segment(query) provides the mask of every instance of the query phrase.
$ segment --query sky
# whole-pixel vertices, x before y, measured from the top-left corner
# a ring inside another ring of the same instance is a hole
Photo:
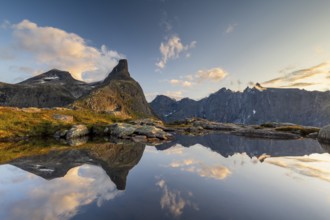
[[[330,81],[330,1],[325,0],[186,0],[45,0],[0,0],[0,82],[16,83],[54,68],[69,71],[74,78],[88,82],[103,80],[121,58],[128,59],[130,75],[141,84],[149,102],[157,95],[162,94],[178,99],[187,97],[198,100],[224,87],[236,91],[243,91],[247,86],[251,87],[258,82],[265,87],[294,88],[325,91],[329,89]]]

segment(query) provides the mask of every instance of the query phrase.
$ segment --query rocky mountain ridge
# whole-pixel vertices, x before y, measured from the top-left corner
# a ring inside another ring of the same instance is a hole
[[[153,110],[160,118],[166,122],[173,122],[178,120],[182,120],[186,118],[197,117],[219,122],[245,124],[258,124],[268,122],[287,122],[304,125],[315,126],[322,126],[330,123],[330,91],[323,92],[317,91],[309,91],[297,89],[265,88],[258,84],[253,88],[247,88],[242,92],[236,92],[223,88],[207,97],[197,101],[187,98],[178,101],[162,95],[158,96],[150,103]]]
[[[83,108],[84,109],[90,109],[96,112],[100,112],[111,113],[115,115],[127,116],[146,117],[152,117],[153,114],[145,97],[142,89],[138,82],[135,81],[130,75],[128,71],[128,67],[127,60],[120,60],[118,64],[99,86],[94,89],[88,94],[75,101],[71,106],[77,109]]]
[[[97,112],[111,113],[117,116],[128,117],[152,117],[154,116],[146,100],[142,89],[138,83],[130,75],[128,71],[128,64],[127,60],[120,60],[118,64],[104,80],[100,82],[88,83],[74,79],[69,72],[54,69],[16,84],[0,83],[0,106],[23,107],[35,107],[44,108],[69,106],[76,109],[88,109]]]

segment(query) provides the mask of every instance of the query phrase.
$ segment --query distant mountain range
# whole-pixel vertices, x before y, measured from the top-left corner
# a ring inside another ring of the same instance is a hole
[[[129,74],[127,60],[120,60],[118,64],[102,82],[87,83],[74,79],[69,72],[62,71],[54,69],[16,84],[0,83],[0,106],[25,107],[69,107],[75,109],[88,109],[95,112],[108,113],[126,118],[133,117],[137,118],[154,117],[154,113],[165,122],[172,122],[193,117],[197,117],[220,122],[250,124],[258,124],[268,122],[287,122],[304,125],[319,126],[330,124],[330,91],[323,92],[317,91],[309,91],[296,89],[265,88],[258,84],[252,88],[247,88],[242,92],[236,92],[223,88],[207,97],[197,101],[187,98],[178,101],[163,95],[158,96],[148,105],[141,87]]]
[[[231,123],[254,124],[264,123],[269,121],[276,122],[288,122],[298,124],[316,126],[322,126],[330,123],[330,92],[310,91],[295,89],[265,88],[258,84],[252,88],[247,88],[242,92],[234,92],[228,89],[223,88],[207,97],[197,101],[187,98],[178,101],[163,95],[158,96],[150,103],[153,110],[160,118],[166,122],[171,122],[187,118],[194,117],[206,118],[208,120]]]
[[[129,76],[127,60],[120,60],[118,64],[107,77],[103,81],[92,83],[87,83],[80,81],[74,79],[69,72],[62,71],[54,69],[47,72],[31,78],[17,84],[12,84],[0,83],[0,106],[25,107],[61,107],[68,106],[77,109],[89,109],[96,112],[110,113],[118,116],[127,117],[150,117],[154,116],[146,100],[141,87],[134,79]]]

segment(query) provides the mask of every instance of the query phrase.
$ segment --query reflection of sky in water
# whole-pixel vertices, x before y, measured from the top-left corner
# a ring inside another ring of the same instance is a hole
[[[157,182],[158,186],[168,184],[173,188],[178,187],[184,182],[184,191],[189,189],[194,196],[184,196],[178,189],[176,194],[181,196],[182,201],[190,201],[184,203],[186,209],[182,208],[182,203],[178,203],[178,200],[169,199],[166,207],[161,197],[160,204],[163,209],[172,213],[172,216],[180,216],[187,219],[184,213],[189,208],[199,210],[192,216],[196,218],[202,212],[206,216],[217,216],[222,218],[247,219],[328,219],[330,202],[330,155],[326,153],[300,157],[280,157],[268,158],[262,163],[256,157],[250,158],[245,153],[232,155],[226,158],[198,144],[188,148],[177,145],[162,152],[152,148],[145,149],[151,155],[143,157],[158,161],[158,165],[165,170],[158,175],[162,177],[161,182]],[[164,186],[164,195],[169,194]],[[180,209],[173,209],[174,204]],[[194,187],[196,191],[190,189]]]
[[[86,165],[70,169],[64,177],[48,181],[10,165],[0,166],[0,219],[68,219],[72,217],[78,219],[107,219],[234,219],[329,219],[330,213],[330,155],[326,153],[301,156],[270,157],[261,162],[255,157],[251,158],[245,153],[238,153],[226,158],[215,152],[198,144],[192,146],[188,148],[178,144],[161,152],[153,147],[146,147],[142,160],[129,172],[125,193],[117,191],[116,187],[101,167]]]
[[[0,167],[1,178],[0,187],[1,201],[6,202],[0,205],[0,219],[69,219],[77,213],[79,206],[86,205],[91,203],[96,200],[97,205],[100,207],[103,201],[110,200],[117,196],[120,192],[116,190],[115,185],[100,167],[89,165],[84,165],[70,169],[64,177],[53,179],[48,181],[10,165],[4,165]]]

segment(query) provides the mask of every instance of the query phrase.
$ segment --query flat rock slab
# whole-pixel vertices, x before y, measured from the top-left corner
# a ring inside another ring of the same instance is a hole
[[[262,138],[281,139],[297,139],[301,137],[301,136],[296,134],[283,132],[276,131],[268,129],[258,129],[248,128],[244,129],[241,129],[230,133],[237,135],[250,137],[257,138]]]

